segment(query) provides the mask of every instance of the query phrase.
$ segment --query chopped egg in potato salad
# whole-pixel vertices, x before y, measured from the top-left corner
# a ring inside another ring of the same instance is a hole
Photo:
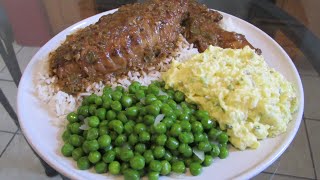
[[[287,125],[292,118],[292,114],[297,110],[298,106],[296,91],[292,84],[285,79],[280,73],[269,67],[262,56],[255,53],[255,51],[248,46],[242,49],[223,49],[219,47],[210,46],[205,52],[195,55],[189,60],[182,63],[174,61],[168,71],[163,73],[162,77],[165,82],[167,87],[172,87],[185,93],[188,101],[196,103],[203,109],[209,112],[211,117],[218,122],[222,130],[226,130],[230,138],[230,142],[237,148],[241,150],[248,148],[257,148],[259,145],[259,140],[278,135],[286,131]]]

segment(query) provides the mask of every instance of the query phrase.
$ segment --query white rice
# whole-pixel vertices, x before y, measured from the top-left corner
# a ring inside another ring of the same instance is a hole
[[[92,84],[86,88],[86,92],[81,93],[77,96],[73,96],[66,93],[55,88],[54,85],[57,79],[56,77],[49,77],[48,72],[45,72],[38,75],[36,81],[36,93],[39,99],[44,103],[49,105],[49,108],[54,108],[56,116],[61,119],[65,117],[69,113],[73,111],[80,105],[82,100],[84,96],[88,96],[93,93],[98,95],[102,95],[102,91],[105,85],[101,82],[96,82]],[[114,88],[117,86],[121,86],[127,89],[131,82],[135,81],[139,82],[143,85],[149,85],[153,81],[157,80],[161,80],[161,72],[165,72],[170,66],[171,61],[174,59],[181,62],[191,58],[194,55],[198,53],[198,49],[194,48],[192,44],[190,44],[180,35],[180,42],[176,52],[173,53],[172,56],[162,61],[155,67],[150,67],[148,73],[142,72],[129,71],[126,77],[115,79],[117,78],[112,78],[108,84]]]

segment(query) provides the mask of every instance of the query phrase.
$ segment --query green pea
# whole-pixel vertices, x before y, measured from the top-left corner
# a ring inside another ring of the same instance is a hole
[[[164,161],[161,161],[162,168],[160,172],[161,175],[168,175],[171,171],[171,164],[166,160],[162,160]]]
[[[203,127],[203,128],[207,130],[212,128],[213,126],[213,121],[211,119],[207,118],[203,118],[201,121],[201,123]]]
[[[150,135],[147,131],[143,131],[139,133],[139,141],[142,142],[146,142],[150,141]]]
[[[116,101],[120,101],[122,96],[122,92],[118,91],[115,91],[111,93],[112,99],[112,100]]]
[[[117,119],[121,121],[123,123],[124,123],[128,122],[128,119],[125,113],[125,111],[122,111],[117,114]]]
[[[209,113],[207,111],[203,110],[197,110],[195,113],[196,116],[199,121],[203,120],[201,119],[209,118]]]
[[[70,135],[69,140],[69,142],[72,146],[77,147],[81,146],[84,140],[85,139],[81,136],[74,134],[72,135]]]
[[[164,134],[165,133],[167,129],[165,123],[159,122],[161,123],[159,123],[156,125],[154,127],[155,132],[159,134]]]
[[[134,132],[137,134],[139,134],[139,133],[147,130],[147,128],[145,124],[141,123],[137,123],[134,128]]]
[[[71,144],[67,143],[66,143],[62,146],[61,151],[61,152],[65,157],[69,157],[72,156],[72,151],[73,153],[74,148]]]
[[[145,159],[145,163],[148,164],[153,160],[154,160],[154,158],[153,154],[151,150],[146,150],[143,154],[143,155]]]
[[[107,151],[103,156],[102,159],[105,163],[110,163],[115,160],[116,153],[112,150]]]
[[[111,137],[109,135],[105,134],[103,135],[98,138],[98,143],[100,148],[104,148],[108,147],[111,143]]]
[[[134,106],[127,108],[126,111],[126,115],[130,117],[135,117],[139,114],[139,110],[138,107]]]
[[[149,86],[147,92],[150,94],[158,95],[160,91],[160,88],[152,84],[150,85]]]
[[[134,157],[130,160],[130,165],[133,169],[138,170],[140,170],[144,168],[145,166],[145,160],[143,156],[139,155],[138,155]]]
[[[82,147],[84,151],[84,152],[88,153],[93,151],[97,151],[99,148],[99,144],[97,140],[90,140],[92,141],[87,140],[83,142]]]
[[[153,101],[157,100],[156,96],[153,94],[148,94],[145,99],[145,104],[150,105]]]
[[[197,175],[201,174],[202,170],[202,167],[200,163],[194,162],[195,163],[191,163],[190,166],[190,173],[194,176],[199,176]]]
[[[148,180],[158,180],[159,178],[159,172],[149,172],[148,175]]]
[[[155,120],[155,117],[151,115],[145,115],[143,118],[144,123],[147,125],[153,125]]]
[[[110,120],[114,120],[116,117],[116,113],[114,111],[110,110],[108,111],[107,111],[106,115],[106,119],[110,121]]]
[[[68,142],[69,140],[69,136],[70,138],[71,134],[70,130],[67,129],[63,132],[62,137],[62,138],[64,142]]]
[[[109,110],[111,108],[111,104],[112,100],[110,99],[106,100],[105,100],[102,105],[102,107],[106,109],[107,110]]]
[[[106,117],[106,109],[104,108],[100,108],[96,110],[95,113],[95,114],[101,121],[105,119]]]
[[[190,118],[189,114],[185,113],[183,113],[179,116],[179,120],[184,121],[189,121],[190,119]]]
[[[99,127],[98,131],[99,129],[99,135],[103,135],[108,134],[108,127],[106,126],[103,126]]]
[[[169,137],[166,143],[166,147],[172,150],[177,149],[179,145],[179,141],[176,139],[172,137]]]
[[[120,159],[123,161],[128,162],[132,157],[133,159],[134,154],[132,150],[126,148],[122,148],[120,152]]]
[[[212,150],[212,147],[209,142],[199,142],[198,147],[199,150],[201,151],[208,152]]]
[[[158,159],[162,158],[165,154],[165,152],[166,152],[164,147],[160,146],[156,146],[153,151],[154,157]]]
[[[98,117],[96,116],[91,116],[87,118],[88,124],[89,126],[94,128],[99,126],[100,121]]]
[[[109,122],[109,128],[110,128],[119,134],[120,134],[122,133],[124,129],[123,124],[120,120],[113,120]]]
[[[127,140],[127,136],[126,136],[122,134],[120,134],[115,140],[115,144],[116,146],[120,146],[124,145],[124,144]]]
[[[164,159],[168,161],[171,161],[172,159],[173,158],[171,153],[169,153],[171,152],[166,150],[165,154],[163,158]]]
[[[175,162],[179,161],[179,158],[176,156],[172,156],[172,158],[170,162],[172,164]]]
[[[182,130],[182,131],[189,132],[191,131],[191,127],[192,127],[190,123],[191,122],[185,121],[181,121],[180,123]]]
[[[96,173],[101,174],[106,172],[107,170],[107,164],[103,162],[100,162],[96,164],[94,168],[96,172]]]
[[[141,85],[140,83],[135,81],[136,82],[132,82],[131,85],[130,84],[128,88],[130,93],[134,93],[140,89]]]
[[[78,114],[84,116],[85,117],[89,116],[89,107],[87,106],[80,106],[78,109]]]
[[[83,152],[82,148],[79,147],[75,149],[72,151],[72,158],[76,161],[81,158],[84,154],[84,150]]]
[[[89,169],[90,167],[90,160],[89,162],[88,157],[84,157],[86,156],[82,157],[77,160],[77,165],[78,169],[83,170]]]
[[[113,101],[111,104],[111,109],[115,111],[116,112],[120,112],[122,110],[122,106],[120,102],[118,101]]]
[[[77,122],[78,120],[78,115],[74,112],[72,112],[67,115],[67,120],[71,123]]]
[[[185,97],[183,93],[179,91],[177,91],[176,93],[175,91],[174,98],[175,101],[180,103],[180,102],[184,101]]]
[[[170,118],[166,117],[162,120],[162,124],[163,122],[165,124],[167,129],[170,129],[171,127],[174,123],[174,121]]]
[[[213,128],[209,131],[208,135],[210,139],[215,140],[216,140],[218,136],[222,133],[222,131],[214,128]]]
[[[192,149],[189,145],[185,144],[180,144],[178,148],[179,152],[182,154],[183,154],[184,157],[191,157],[193,153]]]
[[[226,133],[222,133],[218,135],[217,139],[220,144],[223,144],[228,142],[228,135]]]
[[[118,175],[120,172],[120,163],[117,161],[113,161],[109,164],[108,169],[110,173],[110,174],[114,175]]]
[[[195,142],[199,142],[204,141],[205,138],[203,133],[195,133],[194,136],[194,140]]]
[[[137,144],[135,146],[135,151],[141,154],[143,154],[146,150],[146,145],[141,143]]]
[[[70,130],[72,134],[79,134],[83,131],[80,129],[81,124],[80,126],[80,123],[76,122],[71,124],[70,125]]]
[[[203,128],[201,123],[197,121],[196,121],[192,123],[192,132],[195,133],[202,133],[203,132]]]
[[[211,165],[213,161],[213,157],[209,155],[205,155],[205,160],[204,158],[203,164],[206,168],[207,167]]]
[[[149,165],[149,169],[152,171],[156,172],[160,172],[162,167],[162,165],[160,161],[156,160],[152,160]]]
[[[99,130],[96,128],[90,128],[87,132],[86,139],[89,140],[93,140],[98,138],[99,136]]]
[[[99,106],[102,105],[103,102],[101,97],[97,96],[95,99],[95,104]]]
[[[183,132],[177,137],[179,137],[179,141],[182,143],[188,144],[193,142],[194,140],[193,134],[188,132]]]
[[[143,90],[138,90],[135,92],[135,96],[139,99],[141,99],[145,97],[145,94]]]
[[[184,163],[186,167],[190,167],[190,165],[193,161],[192,157],[189,157],[184,159]]]
[[[115,89],[115,91],[124,92],[124,88],[121,86],[117,86]]]
[[[100,161],[101,157],[101,155],[99,151],[92,151],[91,153],[90,151],[88,158],[90,162],[94,164]]]
[[[177,103],[173,100],[169,98],[170,99],[166,102],[173,110],[177,109]]]
[[[149,114],[155,116],[159,115],[160,111],[160,107],[156,105],[150,104],[152,105],[148,105],[146,108],[146,109],[148,113]]]
[[[170,98],[166,95],[160,95],[156,97],[158,98],[157,99],[164,103],[165,102]]]
[[[174,162],[172,165],[172,171],[176,173],[185,173],[186,168],[184,162],[180,161],[176,161],[178,162]]]
[[[182,132],[182,128],[180,124],[176,123],[174,124],[173,124],[170,130],[170,134],[173,136],[180,136],[178,135]]]
[[[128,138],[128,141],[129,145],[134,146],[138,141],[139,140],[137,135],[135,134],[130,134]]]
[[[123,107],[124,106],[126,108],[130,107],[131,106],[133,102],[131,97],[129,96],[125,96],[127,95],[123,96],[121,99],[121,103]]]
[[[130,134],[133,133],[135,125],[135,122],[131,120],[127,122],[124,127],[124,130],[126,134]]]
[[[124,171],[124,180],[140,180],[140,175],[138,171],[130,169],[128,169]]]
[[[126,170],[130,169],[130,166],[128,162],[122,162],[121,165],[120,170],[121,174],[124,174]]]
[[[161,134],[157,136],[155,142],[156,140],[156,144],[160,146],[164,146],[167,140],[167,136],[163,134]]]
[[[221,147],[220,148],[220,152],[219,157],[220,159],[224,159],[228,157],[229,153],[228,149],[226,149],[228,148],[223,146]]]
[[[87,97],[89,105],[90,104],[94,104],[95,102],[95,100],[97,96],[96,94],[91,94],[91,95]]]
[[[210,153],[213,158],[216,157],[218,157],[220,153],[220,149],[218,145],[217,144],[213,144],[211,145],[212,149]]]

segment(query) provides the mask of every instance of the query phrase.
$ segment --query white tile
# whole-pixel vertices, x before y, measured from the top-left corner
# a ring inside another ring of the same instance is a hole
[[[12,138],[13,134],[4,132],[0,132],[0,154],[1,154],[3,150],[4,150],[11,138]]]
[[[1,71],[0,72],[0,80],[6,80],[13,81],[13,79],[10,73],[9,72],[8,68],[6,67]]]
[[[22,46],[17,44],[18,43],[14,42],[12,43],[15,53],[17,54],[22,48]],[[5,63],[1,55],[0,56],[0,70],[1,70],[5,67]]]
[[[0,130],[12,132],[16,132],[17,128],[18,129],[13,120],[9,115],[2,105],[0,105]]]
[[[18,62],[21,70],[22,73],[30,61],[31,59],[36,53],[40,48],[38,47],[23,47],[22,49],[17,55]]]
[[[59,176],[52,178],[48,178],[45,173],[43,168],[39,160],[32,151],[22,135],[16,135],[0,159],[0,179],[33,179],[31,180],[44,179],[59,180],[62,178]]]
[[[16,109],[17,92],[17,88],[15,84],[13,83],[15,82],[0,81],[0,87],[7,98],[9,102],[15,111],[16,111],[17,107]]]
[[[22,74],[27,65],[30,61],[33,56],[39,49],[39,47],[23,47],[16,56],[17,56],[18,63]],[[7,67],[6,67],[0,71],[0,79],[9,80],[13,80],[11,75]]]
[[[320,179],[320,140],[319,142],[320,133],[319,128],[320,130],[320,121],[306,120],[308,133],[311,147],[312,152],[317,176],[318,179]]]
[[[301,76],[304,89],[305,97],[305,101],[304,116],[307,118],[315,119],[319,119],[320,121],[320,113],[319,109],[320,95],[320,77],[306,76]]]
[[[300,177],[311,178],[315,178],[315,176],[309,148],[304,122],[303,121],[298,132],[296,136],[293,141],[288,148],[281,157],[268,168],[264,171],[271,173],[277,173],[287,175],[291,175]]]
[[[290,176],[282,175],[262,173],[260,173],[260,174],[256,176],[253,178],[251,179],[254,180],[304,180],[305,178],[294,177]]]

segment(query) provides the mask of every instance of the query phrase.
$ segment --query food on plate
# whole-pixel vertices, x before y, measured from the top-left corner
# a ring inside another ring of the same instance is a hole
[[[182,34],[187,41],[194,44],[200,51],[204,51],[209,45],[216,45],[225,48],[241,48],[247,45],[253,48],[243,35],[223,30],[218,23],[222,19],[222,15],[216,11],[208,10],[208,8],[192,0],[152,0],[145,3],[137,3],[120,7],[118,11],[113,14],[102,16],[97,23],[80,30],[68,36],[65,41],[55,51],[51,53],[49,58],[51,76],[57,76],[56,85],[65,92],[74,94],[85,91],[89,84],[100,81],[107,82],[113,77],[119,77],[126,74],[130,71],[149,71],[150,67],[156,67],[164,59],[165,59],[177,50],[181,42],[180,35]]]
[[[184,93],[188,102],[192,102],[198,104],[202,110],[206,110],[210,113],[210,117],[216,120],[222,130],[226,130],[230,138],[230,142],[237,148],[243,150],[247,148],[256,148],[260,145],[258,140],[276,136],[286,131],[288,123],[292,118],[292,113],[296,111],[298,107],[297,95],[294,86],[275,70],[269,67],[262,56],[255,53],[255,51],[248,47],[241,49],[223,49],[219,47],[210,46],[205,52],[195,55],[191,59],[184,62],[179,62],[173,61],[170,69],[162,74],[162,77],[165,82],[167,87],[171,87]]]
[[[203,166],[210,166],[214,158],[226,159],[229,153],[228,148],[228,135],[223,131],[216,127],[216,122],[209,117],[209,112],[198,109],[197,105],[185,102],[185,96],[182,92],[164,88],[164,82],[155,81],[148,86],[143,86],[138,82],[133,82],[126,91],[122,86],[118,86],[113,89],[110,87],[105,87],[101,96],[94,94],[87,97],[82,101],[82,105],[74,112],[69,113],[67,117],[68,123],[67,127],[62,136],[64,143],[61,149],[61,153],[67,157],[72,157],[74,161],[77,161],[77,167],[82,170],[88,169],[93,166],[96,173],[104,173],[108,172],[113,175],[123,174],[126,179],[140,179],[140,177],[147,176],[151,179],[158,179],[160,175],[166,176],[172,173],[184,174],[189,167],[192,175],[196,176],[200,174]]]

